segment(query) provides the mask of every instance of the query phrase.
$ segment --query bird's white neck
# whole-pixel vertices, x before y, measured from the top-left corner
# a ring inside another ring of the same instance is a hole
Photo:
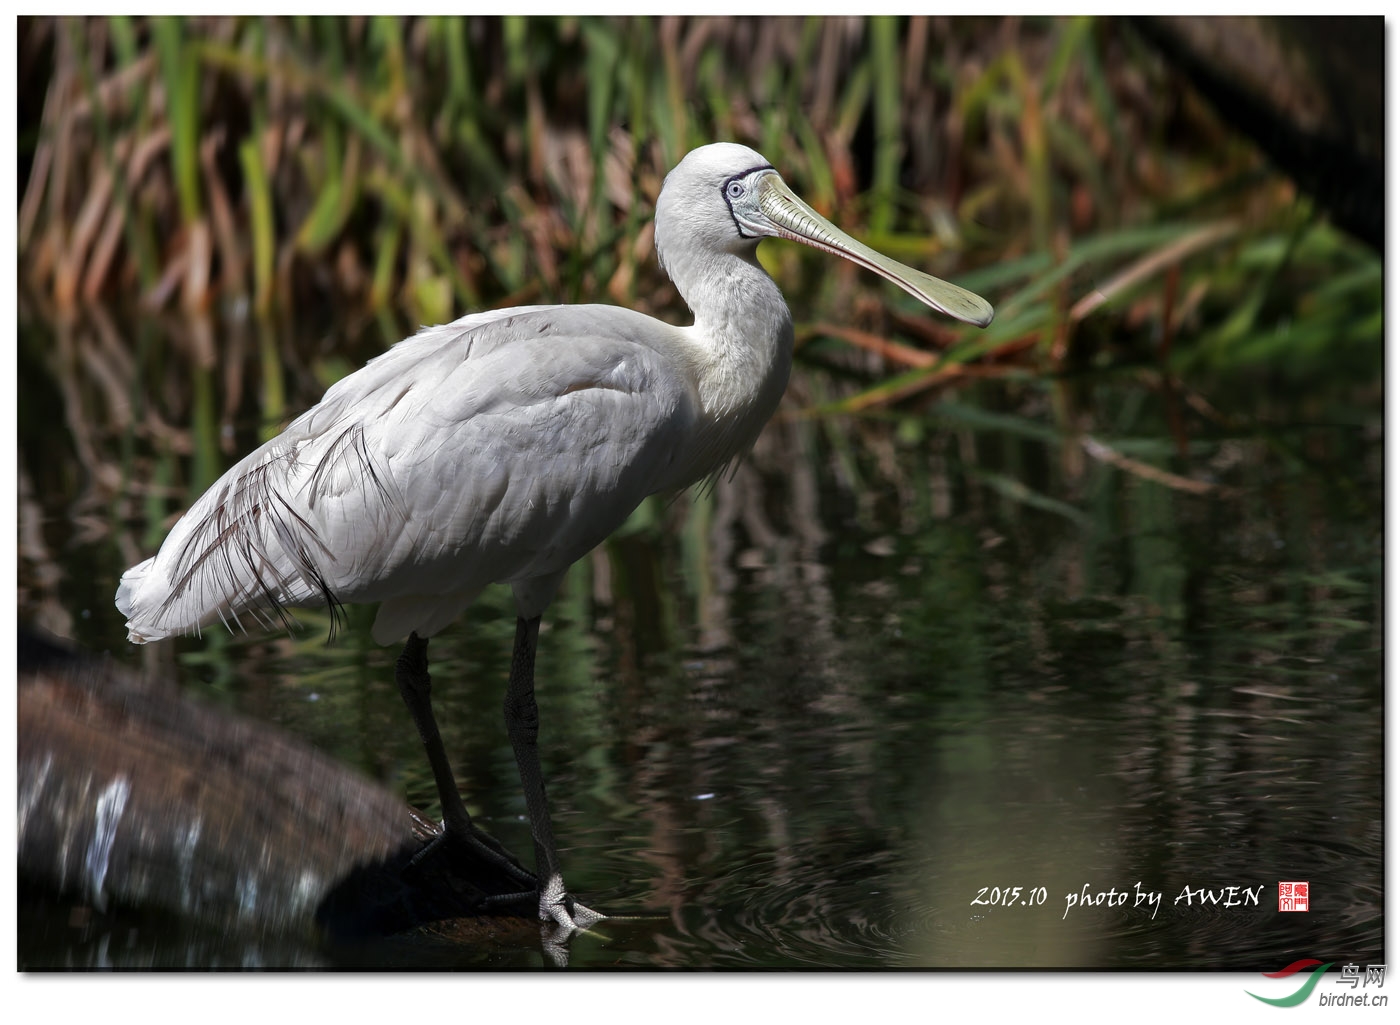
[[[692,344],[689,348],[705,421],[700,476],[714,472],[750,446],[779,403],[787,383],[792,358],[793,328],[790,313],[776,284],[758,264],[752,248],[743,253],[706,253],[703,258],[666,262],[666,269],[696,318],[692,328],[683,329]]]
[[[780,397],[790,367],[793,335],[791,316],[777,285],[756,261],[755,246],[742,253],[725,252],[704,254],[703,258],[667,261],[666,269],[696,319],[688,333],[699,348],[702,361],[699,380],[702,403],[707,412],[721,415],[751,404],[777,385]]]

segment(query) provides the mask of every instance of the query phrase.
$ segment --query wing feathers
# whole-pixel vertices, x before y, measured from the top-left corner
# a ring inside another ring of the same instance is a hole
[[[288,623],[287,607],[324,602],[336,617],[343,601],[386,601],[380,622],[390,633],[431,632],[444,626],[488,583],[527,580],[560,573],[620,525],[642,499],[657,489],[689,483],[669,479],[698,414],[694,392],[655,332],[672,330],[648,318],[612,307],[549,307],[469,318],[419,333],[332,387],[323,399],[279,436],[236,465],[179,522],[156,557],[125,573],[118,595],[133,641],[193,630],[216,619],[239,627],[245,613],[261,624]]]

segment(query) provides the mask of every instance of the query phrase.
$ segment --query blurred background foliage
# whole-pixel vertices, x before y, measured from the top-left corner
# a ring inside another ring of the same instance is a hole
[[[970,335],[924,319],[892,325],[866,302],[842,331],[807,325],[802,337],[873,348],[890,368],[920,370],[897,394],[934,386],[953,366],[1013,364],[1042,372],[1088,362],[1270,367],[1289,377],[1374,366],[1380,320],[1380,257],[1338,231],[1248,140],[1225,124],[1130,23],[1093,19],[804,18],[120,18],[20,20],[20,246],[26,282],[60,311],[86,300],[137,301],[144,309],[249,310],[262,317],[329,310],[434,324],[486,305],[607,300],[655,312],[676,304],[652,257],[649,218],[665,172],[691,147],[721,138],[749,142],[768,155],[809,202],[877,247],[991,293],[1000,315],[991,333]],[[832,271],[814,255],[767,246],[785,284]],[[940,377],[926,357],[850,331],[864,326],[939,354]],[[402,325],[385,323],[385,342],[402,337]],[[853,275],[841,289],[875,289]],[[818,312],[850,305],[818,298]]]

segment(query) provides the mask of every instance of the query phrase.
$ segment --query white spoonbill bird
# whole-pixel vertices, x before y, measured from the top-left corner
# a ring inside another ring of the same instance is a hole
[[[720,142],[691,151],[666,177],[654,214],[657,257],[695,317],[692,327],[678,327],[624,308],[604,305],[531,306],[480,313],[419,332],[332,386],[320,402],[222,476],[178,521],[156,555],[124,572],[115,598],[134,643],[153,641],[214,623],[272,625],[292,605],[380,602],[372,637],[382,645],[406,639],[395,678],[428,752],[444,809],[443,837],[500,860],[498,845],[473,825],[459,795],[431,711],[425,645],[494,581],[511,585],[519,618],[505,704],[507,728],[521,776],[536,850],[537,876],[515,872],[542,919],[570,932],[601,917],[572,900],[561,879],[538,756],[534,661],[540,618],[568,567],[607,538],[649,494],[680,489],[714,475],[748,449],[781,400],[790,370],[794,328],[783,296],[755,257],[759,241],[772,236],[804,243],[868,267],[942,313],[981,327],[992,321],[993,308],[977,295],[887,258],[843,233],[796,197],[769,162],[746,146]]]

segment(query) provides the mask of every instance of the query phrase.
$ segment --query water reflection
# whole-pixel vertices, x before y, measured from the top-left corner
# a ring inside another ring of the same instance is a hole
[[[1014,401],[991,383],[897,420],[822,421],[796,415],[821,377],[810,368],[752,458],[711,491],[646,505],[625,530],[571,573],[541,637],[538,672],[544,759],[566,875],[577,893],[620,916],[572,944],[571,964],[737,967],[1178,967],[1265,970],[1302,955],[1381,961],[1380,441],[1375,425],[1306,426],[1275,405],[1269,432],[1201,430],[1188,461],[1173,463],[1151,403],[1130,401],[1133,384],[1097,384],[1115,450],[1211,481],[1217,492],[1199,495],[1068,450],[1064,439],[977,417]],[[21,331],[20,616],[118,657],[175,673],[192,691],[286,726],[431,808],[434,788],[391,678],[392,653],[371,643],[364,609],[330,646],[323,616],[305,615],[306,632],[128,648],[110,598],[119,572],[149,546],[185,483],[199,484],[200,396],[152,388],[155,364],[93,366],[102,331],[88,325],[50,347]],[[541,964],[538,936],[510,934],[465,947],[430,933],[350,948],[309,939],[229,936],[113,910],[104,915],[33,894],[21,908],[22,966],[328,965],[517,967]],[[515,851],[529,851],[529,830],[499,712],[514,623],[507,593],[491,592],[433,645],[438,715],[472,814]],[[1307,915],[1275,911],[1278,880],[1310,880],[1314,907]],[[1259,905],[1183,902],[1182,891],[1259,890]],[[1084,887],[1135,895],[1121,906],[1065,906]],[[222,405],[240,452],[260,429]],[[40,399],[63,407],[66,432],[41,431]],[[156,397],[123,419],[121,397],[137,392]],[[1018,888],[1017,899],[979,905],[974,900]],[[306,388],[314,399],[316,357],[307,355]],[[1161,905],[1135,903],[1139,885]]]

